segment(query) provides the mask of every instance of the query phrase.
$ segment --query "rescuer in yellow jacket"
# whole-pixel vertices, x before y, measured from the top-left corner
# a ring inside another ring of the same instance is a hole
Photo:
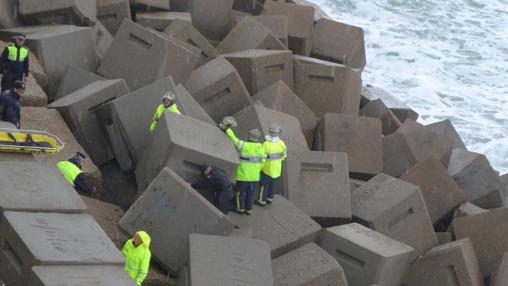
[[[281,175],[282,163],[287,158],[287,149],[285,143],[280,139],[281,129],[277,124],[274,124],[269,127],[269,135],[265,136],[266,141],[263,144],[264,150],[267,155],[265,163],[261,174],[260,185],[261,185],[256,203],[261,206],[265,206],[267,203],[271,205],[275,191],[276,185]]]
[[[162,98],[163,103],[158,106],[156,110],[152,121],[149,128],[150,133],[154,132],[157,126],[158,121],[159,121],[163,114],[164,110],[178,114],[182,114],[181,113],[178,108],[176,102],[176,97],[174,93],[172,92],[167,92]]]
[[[144,231],[139,231],[135,233],[133,238],[127,241],[121,251],[122,255],[125,257],[125,265],[124,269],[136,283],[139,286],[140,286],[147,276],[149,269],[151,257],[151,253],[149,248],[151,241],[151,237]]]
[[[248,141],[244,141],[237,138],[230,127],[237,124],[233,117],[227,117],[220,123],[219,127],[226,132],[227,136],[231,139],[235,147],[240,153],[240,163],[236,172],[236,179],[234,199],[235,203],[234,211],[241,214],[251,215],[252,211],[252,208],[256,192],[259,187],[260,173],[264,165],[266,155],[263,146],[260,142],[261,134],[257,128],[250,131]]]
[[[82,162],[86,159],[85,155],[79,152],[75,152],[77,153],[72,157],[66,161],[61,161],[57,163],[57,167],[64,177],[66,181],[74,187],[76,191],[81,192],[88,194],[92,194],[95,192],[95,188],[91,187],[87,181],[82,170]]]

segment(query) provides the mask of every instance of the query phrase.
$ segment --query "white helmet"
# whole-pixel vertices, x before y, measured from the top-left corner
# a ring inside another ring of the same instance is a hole
[[[281,133],[281,129],[279,125],[275,123],[276,124],[272,124],[269,128],[268,132],[270,136],[275,137],[280,135]]]
[[[165,93],[163,97],[162,96],[163,101],[165,99],[171,100],[169,101],[174,101],[176,98],[176,96],[174,92],[170,91],[166,93]]]

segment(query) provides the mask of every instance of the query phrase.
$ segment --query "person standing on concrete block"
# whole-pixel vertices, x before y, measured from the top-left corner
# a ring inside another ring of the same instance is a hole
[[[92,194],[95,192],[95,188],[88,183],[82,170],[82,161],[86,159],[86,156],[80,152],[76,152],[76,154],[72,157],[66,161],[61,161],[57,163],[57,167],[63,175],[66,180],[74,187],[76,191],[81,192],[87,194]]]
[[[145,231],[137,231],[133,237],[127,241],[121,251],[122,254],[125,258],[125,265],[124,269],[135,282],[139,286],[144,281],[148,274],[150,264],[151,256],[150,246],[151,238]]]
[[[233,190],[231,182],[226,173],[221,169],[217,167],[208,165],[201,166],[202,179],[195,183],[191,185],[194,189],[204,189],[212,191],[214,200],[213,203],[222,213],[227,214],[231,210],[231,206],[233,195]]]
[[[28,55],[29,51],[24,45],[26,38],[24,34],[19,33],[14,36],[14,43],[9,43],[2,53],[0,57],[0,68],[1,90],[3,92],[9,89],[13,86],[16,81],[24,81],[28,80],[29,70],[29,59]]]
[[[174,92],[167,92],[162,98],[163,103],[158,106],[156,110],[152,121],[149,128],[150,133],[154,132],[157,126],[158,121],[159,121],[163,114],[164,110],[178,114],[181,114],[176,103],[176,96]]]
[[[252,212],[252,208],[255,194],[259,186],[260,174],[265,162],[266,156],[263,146],[259,142],[261,138],[261,132],[257,129],[250,130],[248,142],[238,139],[230,127],[236,126],[236,120],[231,117],[225,117],[219,126],[228,136],[233,142],[236,148],[240,153],[240,163],[237,169],[236,174],[235,194],[234,195],[235,204],[234,211],[240,214],[250,215]]]
[[[276,190],[274,190],[282,172],[282,162],[287,158],[287,148],[284,142],[280,139],[281,129],[278,124],[274,124],[269,127],[269,134],[265,138],[266,140],[263,144],[264,150],[267,156],[261,175],[259,194],[258,199],[256,203],[261,206],[265,206],[267,203],[271,204]]]
[[[16,81],[12,87],[1,94],[0,101],[3,108],[1,115],[1,120],[9,122],[15,125],[19,130],[20,126],[20,116],[21,110],[20,99],[23,95],[25,91],[25,86],[24,82],[20,81]]]

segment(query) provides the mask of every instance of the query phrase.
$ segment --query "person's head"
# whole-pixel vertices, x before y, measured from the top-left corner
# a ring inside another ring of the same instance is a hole
[[[137,231],[133,237],[132,240],[132,245],[133,243],[134,247],[138,247],[142,245],[148,249],[150,247],[151,241],[151,237],[144,231]]]
[[[80,166],[85,159],[87,158],[86,155],[85,155],[78,151],[74,155],[71,159],[71,160],[75,162]]]
[[[13,87],[13,91],[19,96],[21,96],[25,91],[25,83],[22,81],[15,81]]]
[[[258,129],[257,129],[251,129],[249,133],[249,141],[258,143],[259,141],[260,143],[261,133]]]
[[[175,103],[176,98],[175,93],[170,91],[170,92],[165,93],[163,97],[162,98],[163,103],[165,107],[168,107]]]
[[[137,233],[136,233],[133,238],[132,241],[133,245],[136,247],[140,246],[143,242],[143,241],[139,234]]]
[[[26,38],[26,35],[22,34],[23,33],[19,33],[14,36],[14,38],[15,44],[19,47],[23,46],[25,42]]]
[[[206,165],[202,165],[200,168],[201,173],[203,177],[208,178],[211,174],[212,170],[212,166],[208,165],[204,164]]]
[[[272,137],[276,137],[280,136],[281,132],[281,129],[279,125],[275,123],[270,126],[268,132],[269,130],[269,135]]]

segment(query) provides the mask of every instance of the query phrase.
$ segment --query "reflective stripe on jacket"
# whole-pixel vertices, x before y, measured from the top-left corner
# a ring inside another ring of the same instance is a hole
[[[57,167],[63,175],[67,182],[69,182],[73,187],[75,186],[74,182],[77,176],[82,173],[82,170],[77,166],[71,162],[67,161],[62,161],[57,163]]]
[[[137,247],[134,246],[131,239],[127,241],[121,251],[122,254],[125,258],[125,265],[124,269],[135,282],[139,286],[145,279],[148,274],[151,257],[151,253],[149,248],[151,240],[150,236],[144,231],[138,231],[137,233],[140,237],[143,243]]]
[[[244,141],[237,138],[234,133],[231,129],[227,129],[226,133],[233,142],[235,146],[240,153],[240,163],[237,169],[236,174],[236,181],[249,182],[258,182],[260,179],[260,173],[264,165],[266,156],[265,152],[261,143],[249,142]]]
[[[164,104],[160,104],[157,108],[152,121],[149,128],[149,131],[152,132],[156,129],[158,121],[159,121],[163,114],[164,110],[178,114],[181,114],[176,104],[172,104],[172,105],[166,108],[165,108]]]
[[[263,173],[268,176],[275,179],[281,176],[282,165],[282,161],[286,159],[287,155],[287,149],[285,144],[282,140],[278,139],[273,141],[267,139],[263,144],[264,149],[267,156],[267,160],[264,165]]]

